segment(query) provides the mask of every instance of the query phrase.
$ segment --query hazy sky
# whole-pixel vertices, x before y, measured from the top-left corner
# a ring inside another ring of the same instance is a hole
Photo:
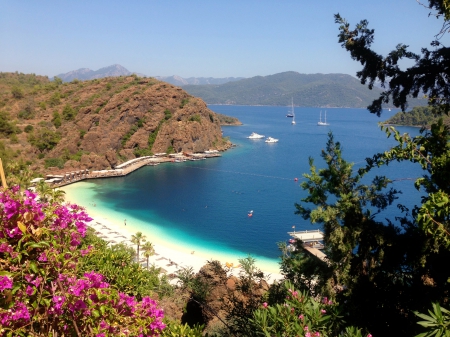
[[[442,21],[428,16],[429,10],[419,5],[416,0],[272,0],[72,0],[44,0],[40,1],[24,0],[0,0],[0,71],[31,73],[52,77],[58,74],[81,68],[89,68],[94,70],[114,64],[120,64],[129,70],[150,76],[213,77],[243,77],[264,76],[286,71],[296,71],[300,73],[346,73],[354,76],[360,67],[338,43],[338,25],[334,23],[334,14],[339,13],[350,22],[352,27],[362,19],[368,19],[370,28],[375,28],[375,40],[374,47],[378,53],[384,54],[391,50],[399,43],[409,44],[412,51],[420,53],[420,47],[429,47],[429,43],[441,27]]]

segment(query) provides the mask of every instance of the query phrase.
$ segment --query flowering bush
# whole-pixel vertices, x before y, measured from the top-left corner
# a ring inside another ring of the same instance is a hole
[[[293,336],[316,337],[323,337],[340,335],[344,323],[336,305],[326,297],[319,299],[314,299],[305,292],[299,292],[295,290],[289,282],[285,282],[288,294],[283,304],[278,304],[271,306],[264,302],[261,308],[253,312],[253,317],[250,321],[255,332],[255,335],[262,336]],[[354,337],[361,336],[360,332],[357,328],[354,333],[348,333],[352,330],[347,329],[343,336]]]
[[[140,301],[116,290],[103,280],[103,275],[93,272],[87,272],[81,277],[76,276],[78,260],[82,255],[89,254],[90,249],[80,250],[79,245],[86,232],[88,222],[92,220],[81,208],[75,205],[48,204],[37,202],[35,194],[27,191],[22,195],[17,187],[0,192],[0,336],[94,336],[98,337],[115,336],[158,336],[166,326],[162,323],[163,313],[152,298],[145,297]]]

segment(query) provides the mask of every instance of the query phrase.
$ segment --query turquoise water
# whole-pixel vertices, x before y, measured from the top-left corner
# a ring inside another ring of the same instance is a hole
[[[122,223],[126,217],[128,223],[146,231],[152,235],[172,244],[207,252],[212,259],[216,253],[241,257],[250,254],[260,261],[276,264],[280,253],[277,248],[277,243],[289,239],[287,232],[295,226],[296,230],[317,229],[317,225],[312,225],[295,214],[294,204],[306,195],[298,185],[303,181],[302,174],[309,171],[308,158],[313,156],[317,167],[324,166],[319,153],[326,147],[327,132],[332,131],[336,141],[342,142],[344,159],[355,163],[356,168],[363,166],[365,158],[379,151],[384,151],[395,143],[378,128],[377,123],[391,116],[396,112],[386,112],[381,120],[363,109],[327,109],[327,120],[330,126],[317,126],[320,110],[313,108],[296,109],[296,125],[291,125],[291,119],[285,117],[288,107],[209,106],[213,111],[239,118],[245,125],[223,127],[223,136],[229,136],[236,147],[224,153],[222,157],[200,161],[164,164],[154,167],[144,167],[125,177],[91,180],[86,183],[77,183],[69,188],[76,202],[89,208],[92,203],[96,204],[95,210]],[[402,169],[397,165],[392,165],[377,172],[400,180],[393,186],[404,191],[399,201],[410,206],[420,201],[420,196],[413,188],[413,181],[404,178],[417,178],[421,173],[417,167],[402,164]],[[280,139],[278,143],[268,144],[262,140],[250,140],[245,138],[253,132]],[[382,218],[387,217],[393,220],[397,209],[394,205]],[[401,127],[400,131],[418,134],[418,128]],[[254,211],[252,218],[247,215],[250,210]]]

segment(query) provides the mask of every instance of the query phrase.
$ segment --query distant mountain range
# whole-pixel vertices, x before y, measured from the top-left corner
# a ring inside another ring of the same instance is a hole
[[[82,80],[89,80],[107,77],[112,77],[127,76],[135,74],[141,77],[147,77],[146,75],[130,71],[121,65],[116,64],[94,71],[88,68],[84,68],[57,75],[55,76],[61,79],[65,82],[70,82],[75,79]],[[184,78],[174,75],[172,76],[151,76],[157,79],[177,86],[192,85],[218,85],[233,81],[244,79],[244,77],[229,77],[223,78],[201,77],[196,77]]]
[[[258,76],[250,78],[234,77],[221,78],[191,77],[186,79],[179,76],[151,76],[157,79],[181,87],[193,96],[199,97],[209,104],[252,105],[261,105],[282,106],[289,105],[293,98],[294,105],[305,107],[328,107],[365,108],[375,99],[379,97],[382,89],[376,86],[371,90],[361,84],[359,80],[347,74],[302,74],[293,71],[289,71],[267,76]],[[85,68],[58,75],[64,82],[69,82],[75,79],[86,80],[107,77],[128,76],[134,74],[118,64],[95,71]],[[423,99],[412,99],[408,102],[410,107],[419,106],[424,106],[428,103]],[[146,77],[142,74],[134,73],[139,76]],[[385,107],[393,107],[391,104]]]
[[[128,76],[134,74],[141,76],[145,76],[145,75],[128,71],[127,69],[120,65],[117,64],[105,67],[95,71],[87,68],[83,68],[65,73],[57,75],[55,76],[59,78],[64,82],[70,82],[75,79],[82,80],[89,80],[107,77],[111,77]]]
[[[347,74],[302,74],[293,71],[290,71],[267,76],[258,76],[220,85],[187,85],[182,88],[192,95],[203,99],[206,103],[211,104],[254,105],[287,106],[293,98],[295,106],[310,107],[331,107],[354,108],[366,108],[382,92],[380,88],[375,87],[371,90],[361,84],[359,80]],[[409,106],[426,105],[426,101],[412,100]]]

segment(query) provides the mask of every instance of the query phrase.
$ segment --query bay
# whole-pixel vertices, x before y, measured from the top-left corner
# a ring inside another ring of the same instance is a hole
[[[85,183],[77,183],[72,188],[74,201],[84,206],[96,202],[96,208],[119,219],[125,218],[131,223],[155,236],[178,245],[188,246],[193,250],[208,251],[211,257],[216,253],[245,257],[250,254],[258,260],[276,263],[280,254],[276,243],[289,239],[287,232],[292,231],[294,225],[296,231],[321,228],[296,216],[294,204],[307,195],[300,187],[304,174],[309,172],[308,158],[313,157],[318,168],[325,166],[319,154],[326,146],[329,131],[342,146],[344,159],[355,164],[355,169],[364,166],[366,157],[388,149],[395,144],[394,140],[386,137],[377,124],[393,115],[395,111],[385,111],[381,120],[364,109],[327,109],[327,126],[318,126],[319,114],[325,115],[325,109],[311,108],[295,108],[296,124],[292,125],[291,118],[287,118],[288,107],[209,105],[213,111],[238,118],[244,125],[223,127],[223,135],[229,138],[236,147],[224,153],[222,157],[200,161],[164,164],[153,167],[144,167],[125,177],[91,180]],[[418,167],[408,163],[394,164],[378,170],[370,176],[385,174],[395,180],[394,187],[404,192],[398,201],[410,207],[420,201],[420,194],[413,188],[413,180],[422,174]],[[257,140],[246,139],[253,132],[280,139],[277,143],[267,144],[263,139]],[[395,205],[378,217],[394,220],[398,211]],[[397,127],[401,131],[415,135],[419,134],[419,128]],[[253,217],[248,216],[249,210],[253,210]]]

